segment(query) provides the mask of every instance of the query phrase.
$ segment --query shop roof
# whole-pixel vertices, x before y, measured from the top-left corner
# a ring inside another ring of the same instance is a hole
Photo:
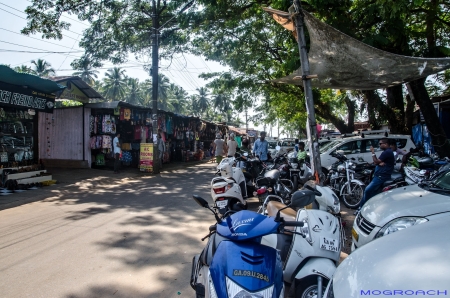
[[[59,77],[54,77],[48,78],[51,80],[62,85],[68,86],[65,91],[59,94],[57,94],[57,98],[64,99],[69,99],[74,100],[85,103],[88,103],[90,99],[104,99],[100,94],[85,82],[81,78],[77,76],[57,76]],[[78,95],[76,89],[79,89]],[[76,87],[77,88],[73,88],[72,85]]]
[[[8,84],[21,86],[29,88],[34,90],[39,91],[50,94],[55,92],[64,90],[66,87],[59,84],[51,80],[41,78],[35,75],[15,72],[14,70],[9,67],[4,65],[0,65],[0,81]]]

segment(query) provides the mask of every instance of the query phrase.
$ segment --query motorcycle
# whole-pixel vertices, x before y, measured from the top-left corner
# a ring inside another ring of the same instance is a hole
[[[348,208],[354,209],[358,207],[364,193],[365,185],[363,182],[355,178],[355,176],[357,165],[356,163],[352,161],[347,159],[344,155],[336,152],[330,155],[338,159],[338,162],[334,163],[328,173],[327,178],[326,184],[330,186],[341,198],[345,206]]]
[[[297,156],[295,151],[291,152],[287,155],[287,159],[284,166],[286,172],[286,176],[292,181],[294,191],[299,189],[299,184],[305,184],[313,175],[310,164],[305,160],[298,160]]]
[[[292,182],[288,179],[281,179],[281,173],[278,169],[274,169],[265,173],[264,176],[257,179],[256,182],[257,191],[253,195],[257,197],[260,203],[261,204],[269,194],[275,195],[280,197],[284,200],[289,200],[291,195],[293,191],[293,187]]]
[[[210,239],[202,252],[193,257],[190,282],[191,287],[195,290],[197,298],[206,298],[213,297],[222,298],[226,297],[233,298],[256,297],[260,298],[284,297],[283,266],[279,251],[275,248],[262,244],[262,237],[271,234],[283,234],[288,227],[296,227],[294,231],[288,231],[302,237],[307,237],[306,231],[299,229],[304,226],[304,222],[286,221],[279,211],[275,217],[269,217],[247,210],[238,212],[228,211],[221,220],[217,213],[209,206],[208,202],[198,196],[193,195],[194,199],[201,207],[209,209],[215,216],[216,224],[210,227],[210,233],[201,240]],[[293,199],[291,203],[291,207],[299,207],[305,204],[309,197]]]

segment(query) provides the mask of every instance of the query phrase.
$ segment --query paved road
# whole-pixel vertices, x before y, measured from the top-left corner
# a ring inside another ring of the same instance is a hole
[[[192,256],[200,251],[205,243],[199,239],[207,233],[207,228],[214,220],[212,214],[196,205],[190,194],[199,194],[210,200],[209,184],[213,171],[212,164],[202,164],[161,174],[161,177],[136,177],[127,179],[113,178],[104,179],[98,178],[87,179],[70,187],[52,190],[54,195],[44,200],[14,208],[0,211],[0,297],[7,297],[147,297],[195,297],[189,285]]]

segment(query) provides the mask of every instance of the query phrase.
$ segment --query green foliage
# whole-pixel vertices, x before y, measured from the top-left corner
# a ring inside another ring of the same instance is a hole
[[[46,61],[42,59],[38,59],[36,60],[32,60],[31,62],[34,66],[35,67],[31,69],[32,73],[40,77],[46,77],[53,76],[55,75],[55,71],[52,67],[51,69],[51,64]]]

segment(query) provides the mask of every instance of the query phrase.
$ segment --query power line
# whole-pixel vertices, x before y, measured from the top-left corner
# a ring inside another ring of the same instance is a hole
[[[66,60],[69,55],[67,54],[63,61],[58,69],[60,69]],[[75,45],[77,41],[75,41],[71,49],[72,50]],[[79,36],[80,35],[78,35],[77,40]]]
[[[5,41],[0,40],[0,42],[6,43],[9,44],[23,47],[32,49],[41,51],[49,53],[50,52],[50,53],[54,53],[56,52],[49,51],[47,51],[43,49],[36,48],[23,45],[13,43]],[[73,52],[69,52],[72,53],[79,53],[83,51],[71,51]]]
[[[70,49],[72,48],[65,46],[55,43],[41,39],[22,34],[14,31],[3,28],[0,28],[0,30],[4,30],[21,36],[33,39],[44,42],[54,45]]]
[[[60,54],[75,53],[73,52],[59,52],[43,51],[24,51],[16,50],[4,49],[0,49],[0,52],[10,52],[27,53],[45,53],[56,54]]]
[[[4,11],[15,16],[19,18],[27,21],[27,19],[20,16],[4,9],[0,8],[0,10]],[[67,35],[61,34],[64,36],[71,39],[76,40],[76,39],[71,37]],[[80,34],[67,29],[66,31],[68,31],[78,35]],[[0,3],[1,4],[5,5],[6,4]],[[27,13],[22,12],[24,14],[25,14]],[[21,11],[16,9],[17,11]]]

